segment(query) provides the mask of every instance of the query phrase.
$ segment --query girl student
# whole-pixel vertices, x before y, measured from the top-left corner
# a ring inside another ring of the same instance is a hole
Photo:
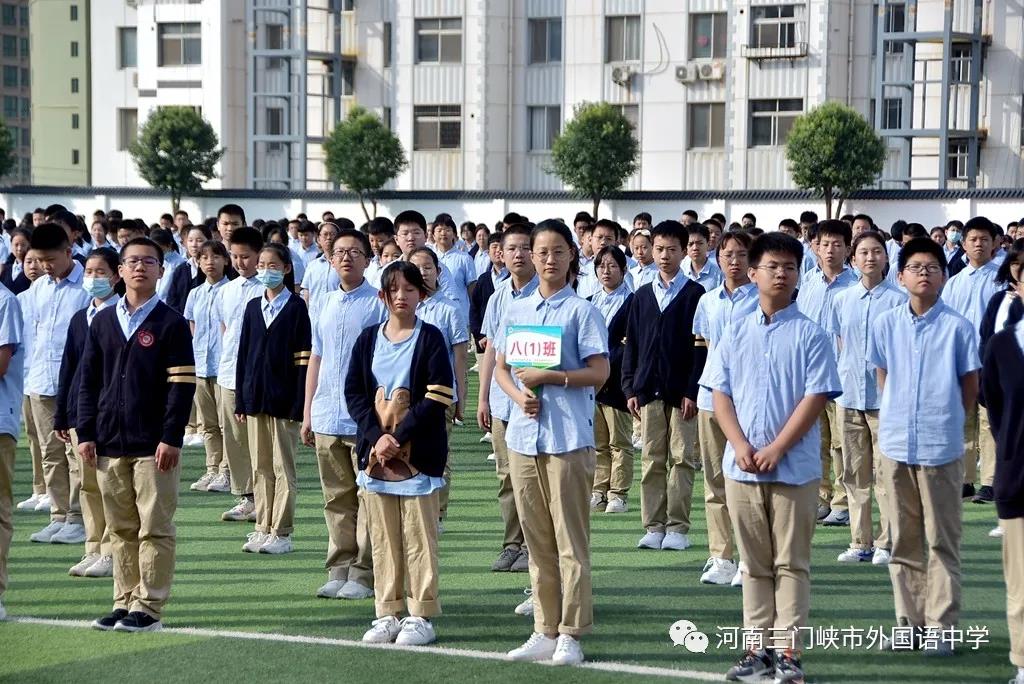
[[[306,372],[311,352],[311,323],[305,302],[286,287],[286,277],[292,269],[290,250],[279,244],[267,244],[259,251],[256,278],[265,288],[264,295],[247,303],[242,323],[236,374],[236,421],[246,424],[252,467],[256,528],[243,546],[243,551],[276,554],[291,553],[297,485],[294,459],[303,412]]]
[[[32,495],[16,505],[19,511],[50,511],[51,499],[47,493],[43,471],[42,456],[39,431],[36,425],[30,406],[29,397],[30,392],[26,385],[24,389],[24,400],[22,406],[22,417],[32,463]],[[44,274],[43,266],[38,253],[30,249],[25,255],[23,273],[31,283]],[[27,377],[29,371],[27,360],[32,358],[32,347],[34,343],[34,325],[23,325],[24,356],[26,363],[24,370]],[[33,320],[29,290],[27,289],[17,295],[21,308],[23,321],[27,322]]]
[[[218,299],[221,289],[229,280],[225,272],[230,257],[223,243],[209,239],[197,249],[198,266],[204,278],[202,284],[189,292],[184,309],[184,317],[189,323],[193,337],[197,381],[194,401],[198,434],[202,435],[206,454],[206,472],[189,487],[194,491],[230,492],[230,472],[224,449],[223,435],[217,410],[220,394],[217,378],[221,348],[221,323],[217,313]],[[197,227],[191,227],[185,241],[191,252],[191,241]]]
[[[521,646],[509,652],[511,660],[551,661],[557,664],[579,664],[584,658],[578,639],[591,630],[593,616],[590,559],[589,497],[595,471],[594,431],[591,425],[595,408],[595,391],[604,385],[610,375],[606,327],[598,309],[576,295],[571,286],[578,254],[570,230],[558,220],[547,220],[537,225],[530,238],[531,256],[539,276],[538,290],[509,304],[505,324],[495,340],[497,383],[513,401],[507,432],[511,479],[529,554],[535,633]],[[507,360],[510,327],[526,325],[560,328],[560,364],[550,369],[519,367],[514,374]]]
[[[436,639],[431,618],[441,613],[438,595],[437,521],[439,513],[438,491],[444,486],[443,474],[448,454],[445,412],[454,402],[453,373],[444,336],[436,327],[417,318],[417,307],[430,293],[417,266],[400,260],[383,270],[380,297],[388,309],[387,322],[366,328],[356,340],[345,386],[345,398],[350,414],[357,424],[358,484],[363,490],[369,517],[375,593],[375,619],[362,641],[422,646]],[[409,617],[397,619],[405,611]]]
[[[379,266],[372,274],[368,274],[367,278],[370,283],[379,289],[381,286],[381,276],[384,269],[388,265],[402,257],[402,250],[394,239],[388,239],[380,248]]]

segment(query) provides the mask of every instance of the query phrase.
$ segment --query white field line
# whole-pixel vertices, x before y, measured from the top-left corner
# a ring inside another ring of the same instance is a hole
[[[508,662],[507,656],[503,653],[431,646],[404,646],[393,644],[374,644],[353,640],[322,637],[180,627],[162,629],[164,633],[211,638],[221,638],[290,643],[311,645],[384,650],[467,658]],[[623,674],[720,682],[724,678],[721,673],[654,667],[612,662],[584,662],[579,668]],[[91,622],[30,617],[9,617],[8,622],[70,628],[87,629],[91,627]]]

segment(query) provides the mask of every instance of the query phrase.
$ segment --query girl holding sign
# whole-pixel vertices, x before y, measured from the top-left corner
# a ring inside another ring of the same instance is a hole
[[[509,304],[506,325],[495,340],[497,384],[513,401],[507,434],[512,483],[529,555],[534,614],[534,634],[520,647],[509,652],[510,659],[575,664],[584,660],[579,638],[591,630],[593,618],[589,541],[590,533],[589,502],[595,467],[594,414],[596,389],[604,385],[609,375],[607,333],[601,313],[590,303],[576,295],[570,284],[578,256],[570,230],[558,220],[547,220],[536,226],[530,241],[533,262],[539,276],[538,290]]]

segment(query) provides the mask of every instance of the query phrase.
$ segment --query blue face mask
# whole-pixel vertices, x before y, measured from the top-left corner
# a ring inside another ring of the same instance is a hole
[[[256,277],[259,282],[269,289],[275,289],[283,283],[284,277],[284,273],[281,271],[273,269],[261,269],[257,271]]]
[[[951,230],[946,233],[947,238],[951,243],[955,244],[959,244],[961,240],[961,233],[955,230]]]
[[[113,288],[108,277],[83,277],[83,287],[88,294],[93,297],[99,299],[105,299],[113,292]]]

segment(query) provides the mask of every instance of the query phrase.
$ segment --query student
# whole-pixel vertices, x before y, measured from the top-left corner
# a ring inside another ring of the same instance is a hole
[[[481,343],[484,338],[482,327],[487,305],[499,284],[508,277],[508,272],[505,268],[501,253],[501,233],[488,234],[486,250],[482,252],[487,256],[490,267],[478,277],[476,284],[470,296],[470,314],[469,323],[474,342],[474,349],[476,357],[476,365],[470,371],[479,370],[479,364],[485,351]]]
[[[173,518],[177,504],[180,449],[193,398],[195,379],[191,338],[185,319],[161,302],[155,289],[162,272],[163,249],[147,238],[141,238],[124,245],[119,272],[127,287],[124,299],[98,313],[90,325],[82,363],[77,425],[78,451],[87,467],[95,468],[112,545],[114,588],[113,612],[91,623],[95,629],[134,632],[161,630],[162,614],[170,593],[175,563],[175,529]]]
[[[444,220],[437,220],[434,228],[435,252],[439,260],[447,269],[451,275],[450,285],[445,294],[450,297],[453,291],[458,297],[452,299],[457,305],[464,320],[468,320],[470,304],[470,294],[476,280],[476,268],[472,258],[466,252],[459,249],[455,246],[455,225],[453,220],[449,217]],[[459,376],[461,380],[465,380],[464,376]]]
[[[301,283],[305,270],[302,260],[295,254],[294,250],[290,250],[292,261],[292,270],[286,275],[284,283],[289,292],[295,294],[300,294],[300,287],[296,285]],[[286,229],[275,222],[268,222],[263,229],[264,244],[278,244],[287,247],[288,243],[288,237]]]
[[[31,282],[25,274],[24,260],[30,248],[31,240],[31,232],[17,228],[10,236],[11,243],[10,254],[5,261],[0,276],[0,283],[7,287],[16,296],[30,288]]]
[[[301,295],[307,304],[311,322],[315,323],[318,317],[323,298],[327,293],[335,291],[339,286],[337,274],[331,267],[327,257],[337,236],[340,229],[335,223],[324,222],[319,226],[317,240],[323,253],[308,263],[301,285]]]
[[[366,642],[424,646],[437,639],[430,619],[442,613],[438,597],[438,557],[437,548],[438,490],[445,484],[442,477],[448,453],[444,411],[454,402],[453,373],[441,332],[416,317],[417,306],[429,293],[417,267],[407,262],[396,262],[384,270],[380,297],[388,309],[388,321],[364,329],[357,338],[345,384],[345,400],[357,427],[358,483],[366,500],[372,547],[376,618],[362,639]],[[398,616],[407,611],[409,617],[399,620]]]
[[[128,219],[120,223],[117,230],[117,241],[121,249],[131,240],[146,236],[146,229],[144,225],[141,225],[132,219]]]
[[[383,266],[381,262],[381,252],[385,243],[394,241],[394,225],[391,220],[385,217],[376,217],[368,223],[368,235],[371,247],[370,263],[363,276],[372,284],[379,289],[379,277]]]
[[[304,269],[314,260],[321,255],[321,250],[316,240],[318,232],[316,226],[312,223],[308,221],[299,221],[297,232],[298,243],[293,249],[298,258],[302,263]]]
[[[718,267],[717,256],[717,251],[719,243],[723,233],[723,224],[717,219],[713,217],[702,223],[708,230],[709,236],[707,242],[707,260],[711,262],[714,267]]]
[[[90,227],[90,236],[94,249],[106,248],[115,252],[119,251],[116,242],[116,231],[113,235],[109,228],[108,222],[103,218],[95,218]]]
[[[297,486],[294,459],[303,412],[306,371],[311,353],[311,330],[309,316],[304,302],[285,286],[285,276],[291,269],[290,251],[285,245],[267,244],[259,252],[256,279],[265,289],[262,297],[248,301],[241,326],[236,371],[235,420],[246,424],[252,468],[256,526],[241,550],[266,554],[284,554],[293,551],[292,537]]]
[[[748,275],[758,288],[759,308],[733,325],[728,342],[717,344],[700,383],[712,391],[715,416],[728,442],[723,459],[729,513],[743,560],[743,629],[754,636],[753,646],[727,674],[727,679],[751,681],[759,675],[775,675],[775,681],[803,681],[800,630],[807,626],[810,603],[809,573],[811,542],[815,526],[815,503],[821,471],[818,418],[827,399],[840,395],[841,389],[830,337],[791,302],[799,279],[802,246],[794,238],[770,232],[756,239],[750,250]]]
[[[190,292],[205,282],[205,278],[199,266],[200,248],[213,237],[211,233],[205,226],[188,226],[183,241],[183,247],[187,255],[185,264],[175,269],[170,278],[170,283],[164,301],[176,311],[183,312]]]
[[[701,285],[708,292],[722,284],[723,277],[721,270],[715,262],[713,256],[709,254],[711,236],[708,225],[693,223],[686,227],[687,236],[686,255],[682,262],[681,267],[686,277]]]
[[[834,299],[840,292],[857,284],[858,276],[847,264],[852,238],[850,225],[840,220],[827,220],[819,223],[813,230],[812,243],[816,243],[816,251],[819,258],[819,267],[804,274],[800,281],[796,302],[801,312],[823,329],[828,329],[834,306]],[[842,485],[844,466],[840,421],[835,401],[828,401],[821,417],[821,447],[822,475],[820,483],[818,518],[825,526],[848,526],[850,522],[846,492]],[[834,356],[839,355],[835,336],[831,335]]]
[[[985,348],[989,339],[997,332],[1014,325],[1024,317],[1024,258],[1024,239],[1017,239],[1011,246],[1004,261],[1000,264],[996,277],[996,284],[1004,288],[992,296],[986,308],[980,327],[980,336],[979,351],[981,358],[985,359]]]
[[[255,228],[243,227],[230,230],[229,251],[233,265],[239,276],[221,288],[216,307],[216,317],[220,322],[222,333],[220,359],[217,372],[217,384],[220,388],[218,407],[219,420],[224,439],[224,453],[228,463],[231,493],[239,498],[236,505],[222,514],[221,519],[228,521],[256,521],[249,439],[246,427],[236,420],[236,379],[239,343],[244,316],[248,302],[263,295],[264,287],[257,278],[257,262],[263,245],[260,233]]]
[[[492,267],[492,261],[489,255],[490,236],[491,234],[486,225],[482,224],[475,229],[473,247],[470,251],[470,255],[474,258],[475,272],[478,279]]]
[[[327,296],[320,318],[312,330],[312,351],[306,377],[304,413],[301,437],[304,444],[315,447],[324,501],[324,513],[329,537],[326,565],[329,580],[317,590],[316,595],[323,598],[364,599],[373,595],[372,557],[365,497],[357,485],[358,457],[356,446],[357,425],[346,404],[344,390],[356,339],[365,328],[382,323],[386,318],[387,310],[376,289],[363,278],[372,249],[368,237],[357,231],[342,229],[330,253],[332,264],[339,277],[341,287]]]
[[[427,223],[422,214],[413,210],[407,210],[400,213],[395,219],[396,241],[402,252],[402,259],[408,260],[413,251],[427,245],[427,237],[432,235],[427,232]],[[465,307],[466,316],[468,320],[468,296],[461,284],[461,280],[455,277],[442,261],[438,277],[439,289],[450,299],[458,302]]]
[[[596,389],[603,386],[609,375],[607,332],[600,313],[592,304],[578,297],[571,287],[572,264],[578,257],[569,228],[555,218],[538,224],[531,235],[530,248],[540,285],[533,293],[510,304],[504,322],[495,339],[495,372],[498,383],[512,401],[507,437],[512,484],[528,547],[535,631],[525,643],[507,654],[513,660],[546,661],[562,665],[580,664],[584,658],[578,639],[592,630],[593,614],[590,563],[590,532],[588,500],[595,472],[594,431],[592,425]],[[518,367],[514,374],[506,359],[510,351],[507,328],[517,325],[551,325],[561,329],[561,361],[556,368]]]
[[[206,472],[190,486],[191,491],[231,492],[230,465],[225,453],[225,439],[218,410],[221,389],[217,382],[221,356],[221,323],[218,312],[218,301],[221,291],[230,282],[224,273],[230,257],[223,243],[208,240],[197,249],[199,269],[205,281],[188,294],[183,314],[192,331],[197,380],[194,404],[197,424],[197,434],[202,436],[206,457]],[[187,233],[186,244],[191,243],[196,232],[195,226]]]
[[[151,232],[150,237],[155,242],[164,250],[164,274],[161,278],[157,288],[158,295],[166,303],[170,290],[175,271],[184,266],[188,270],[186,259],[181,255],[170,231],[162,228]]]
[[[952,309],[969,320],[974,330],[976,346],[980,339],[980,329],[986,308],[991,299],[1001,288],[996,279],[1000,268],[992,259],[993,246],[997,233],[991,221],[985,217],[979,216],[971,219],[964,225],[962,242],[968,264],[949,279],[942,291],[942,299]],[[985,410],[979,405],[967,411],[965,427],[965,473],[962,495],[964,499],[972,498],[975,503],[991,503],[993,499],[993,480],[995,472],[995,446]],[[978,460],[981,461],[980,488],[976,493],[974,484],[978,479]]]
[[[843,392],[836,400],[844,457],[842,481],[849,505],[851,545],[836,558],[840,562],[871,562],[876,565],[886,565],[890,557],[890,506],[880,471],[879,432],[879,396],[875,370],[867,357],[872,327],[879,316],[890,309],[905,306],[907,298],[903,291],[884,277],[887,260],[884,239],[875,231],[863,231],[852,243],[854,264],[861,275],[859,283],[837,293],[825,331],[839,338],[840,353],[838,365]],[[871,491],[873,485],[879,511],[879,535],[875,536],[872,514]]]
[[[704,289],[681,270],[680,265],[684,257],[687,231],[677,221],[662,221],[653,231],[653,251],[659,274],[655,281],[637,290],[630,308],[622,367],[622,386],[631,414],[641,421],[642,456],[641,505],[645,533],[638,543],[638,548],[673,550],[683,550],[689,547],[690,509],[696,462],[694,448],[697,432],[697,381],[703,369],[707,353],[706,343],[695,341],[693,319]]]
[[[589,249],[589,257],[584,264],[581,260],[577,283],[577,294],[583,298],[589,298],[601,291],[602,287],[595,270],[593,256],[606,246],[616,244],[619,230],[619,225],[614,221],[603,219],[598,221],[592,229],[585,232]],[[632,278],[627,275],[627,282],[632,290]]]
[[[244,210],[239,206],[234,204],[228,204],[221,207],[218,211],[216,217],[216,231],[220,236],[223,243],[230,246],[232,233],[236,230],[246,225],[246,222]]]
[[[889,497],[892,546],[889,568],[894,594],[897,623],[904,627],[934,630],[924,641],[924,651],[938,655],[951,655],[953,648],[937,630],[956,628],[960,607],[960,565],[961,509],[957,495],[963,482],[963,429],[966,412],[977,411],[978,373],[977,333],[972,324],[939,298],[947,265],[941,248],[928,238],[911,239],[901,250],[898,263],[900,282],[909,294],[909,304],[883,312],[872,327],[868,359],[876,367],[881,397],[879,423],[882,480]]]
[[[745,213],[741,218],[741,225],[743,229],[749,228],[756,227],[757,223],[757,220],[755,215],[751,213]]]
[[[652,238],[650,228],[635,228],[630,237],[630,248],[633,256],[638,263],[628,271],[633,279],[634,288],[638,289],[652,281],[657,277],[657,267],[654,263]]]
[[[607,245],[597,253],[594,263],[601,290],[589,299],[603,316],[608,332],[610,376],[596,396],[594,420],[596,466],[590,502],[591,509],[612,513],[623,513],[627,511],[628,494],[633,478],[632,420],[622,391],[621,374],[622,357],[630,306],[633,294],[625,278],[628,271],[625,255],[616,245]]]
[[[8,581],[7,560],[13,533],[12,525],[14,464],[18,435],[20,431],[18,409],[23,400],[22,378],[23,374],[22,317],[17,298],[6,287],[0,287],[0,416],[4,416],[0,424],[0,622],[6,618],[3,600]]]
[[[379,289],[380,285],[380,277],[384,268],[395,261],[401,259],[402,255],[401,247],[393,240],[388,240],[381,246],[379,261],[379,269],[367,269],[367,279],[375,288]]]
[[[40,435],[32,416],[29,388],[23,387],[24,398],[22,403],[21,416],[32,465],[32,495],[17,504],[17,511],[50,511],[51,501],[46,489],[43,467]],[[26,290],[17,295],[20,307],[23,335],[22,356],[26,361],[22,376],[27,375],[27,359],[32,359],[34,342],[34,326],[30,324],[33,319],[31,311],[31,290]],[[24,274],[31,283],[45,274],[38,253],[30,249],[26,255],[24,262]]]

